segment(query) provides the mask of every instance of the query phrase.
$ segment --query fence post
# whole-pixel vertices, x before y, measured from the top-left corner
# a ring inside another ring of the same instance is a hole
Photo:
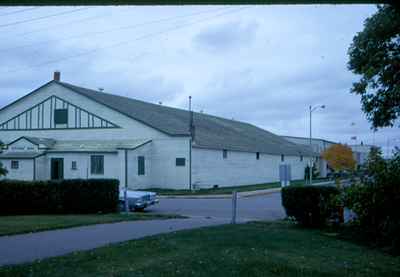
[[[237,206],[237,191],[233,191],[232,194],[232,219],[231,223],[234,224],[236,224],[236,220]]]

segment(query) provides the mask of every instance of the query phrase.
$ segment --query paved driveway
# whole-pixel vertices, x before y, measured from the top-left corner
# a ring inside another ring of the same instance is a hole
[[[149,212],[162,213],[172,213],[191,216],[192,217],[208,217],[224,219],[230,219],[232,214],[232,203],[231,199],[193,199],[172,198],[168,199],[160,199],[160,203],[148,209]],[[238,220],[273,220],[283,218],[285,217],[285,213],[281,203],[281,194],[279,192],[271,194],[256,196],[238,199]]]
[[[63,255],[76,251],[87,250],[118,242],[141,238],[147,236],[172,232],[182,230],[225,224],[230,222],[227,220],[214,218],[212,219],[199,218],[159,220],[133,221],[107,224],[102,224],[34,233],[0,237],[0,266],[10,264],[15,264],[34,261],[34,260]]]

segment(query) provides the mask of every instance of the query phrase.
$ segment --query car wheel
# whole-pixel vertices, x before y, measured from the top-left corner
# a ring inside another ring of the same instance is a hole
[[[136,212],[143,212],[145,208],[143,207],[135,207],[134,210]]]

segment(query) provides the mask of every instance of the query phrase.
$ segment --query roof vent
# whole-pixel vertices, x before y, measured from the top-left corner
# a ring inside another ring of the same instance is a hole
[[[61,75],[60,71],[55,71],[53,77],[53,79],[54,81],[58,81],[59,83]]]

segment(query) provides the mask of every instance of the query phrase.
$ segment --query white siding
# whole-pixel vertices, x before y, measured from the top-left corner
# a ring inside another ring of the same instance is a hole
[[[229,186],[246,185],[273,182],[279,181],[279,166],[281,163],[281,156],[264,154],[260,152],[260,159],[256,160],[256,153],[229,151],[226,159],[223,159],[222,150],[214,150],[193,148],[192,155],[192,183],[200,187],[209,187],[214,185],[223,186]],[[285,156],[284,164],[291,164],[292,172],[292,180],[300,179],[304,179],[304,169],[307,164],[308,160],[305,156],[301,163],[300,157],[289,156]]]
[[[173,139],[158,139],[153,141],[152,146],[152,166],[151,187],[179,189],[189,189],[189,154],[190,140],[187,138],[175,138]],[[176,166],[176,158],[185,158],[185,166]]]
[[[62,153],[58,154],[54,153],[49,153],[43,160],[40,173],[37,175],[45,179],[50,179],[51,161],[52,158],[64,158],[64,179],[75,179],[80,178],[84,179],[91,178],[114,178],[119,179],[119,175],[118,154],[108,153]],[[91,155],[104,155],[104,174],[96,175],[98,174],[91,174],[90,165]],[[72,169],[72,161],[77,161],[77,169],[75,170]]]
[[[50,179],[50,169],[49,165],[50,163],[45,155],[41,156],[36,158],[36,180],[46,180]]]
[[[36,152],[38,151],[38,147],[25,139],[21,139],[11,144],[13,145],[9,145],[8,149],[4,152],[10,151],[11,152]]]
[[[6,159],[8,160],[0,160],[4,167],[8,170],[8,174],[4,177],[0,177],[0,178],[4,179],[4,178],[8,179],[23,180],[33,180],[33,160],[29,159]],[[19,162],[19,168],[17,169],[11,169],[11,161],[14,160]]]
[[[139,148],[134,150],[128,151],[128,186],[130,189],[147,188],[151,186],[152,166],[152,157],[151,153],[152,147],[152,143],[149,143]],[[138,175],[138,156],[143,156],[145,160],[145,175]]]

